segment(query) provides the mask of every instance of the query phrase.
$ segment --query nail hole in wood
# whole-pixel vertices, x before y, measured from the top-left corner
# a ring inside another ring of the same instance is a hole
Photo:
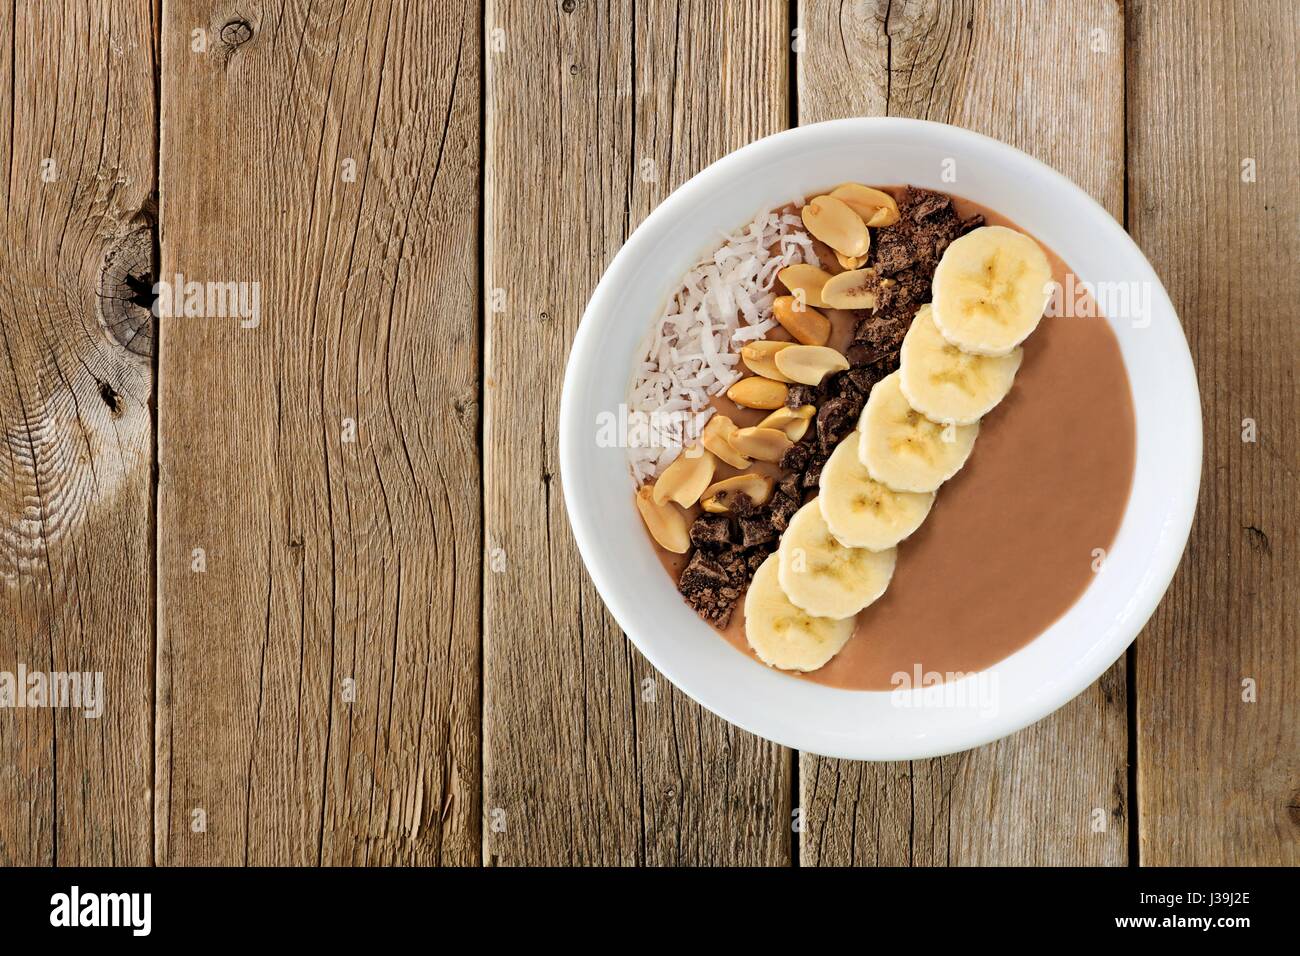
[[[101,398],[108,407],[113,417],[116,418],[120,417],[122,413],[122,406],[121,397],[109,383],[100,381],[99,384],[99,393]]]

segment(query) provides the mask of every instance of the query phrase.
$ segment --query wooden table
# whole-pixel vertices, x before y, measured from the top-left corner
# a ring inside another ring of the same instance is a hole
[[[129,0],[20,2],[3,8],[0,168],[5,170],[0,357],[0,669],[103,671],[107,707],[99,720],[66,710],[0,710],[0,862],[8,864],[1187,864],[1300,862],[1297,407],[1299,7],[1291,2],[823,2],[819,0],[398,0],[266,3]],[[1185,325],[1203,390],[1205,457],[1200,507],[1182,569],[1133,651],[1072,703],[1034,727],[977,750],[932,761],[869,765],[795,753],[732,728],[675,691],[621,636],[583,570],[565,518],[557,462],[558,394],[569,344],[588,294],[626,236],[676,185],[733,148],[796,123],[877,114],[926,117],[990,133],[1055,165],[1123,221],[1161,273]],[[258,283],[260,319],[170,316],[153,328],[128,300],[179,274],[185,281]]]

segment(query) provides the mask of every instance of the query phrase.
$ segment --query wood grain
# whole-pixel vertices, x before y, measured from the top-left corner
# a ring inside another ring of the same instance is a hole
[[[259,283],[260,323],[210,316],[162,319],[159,395],[157,857],[166,864],[471,864],[479,857],[479,588],[481,550],[477,426],[479,338],[475,291],[478,208],[480,19],[474,3],[419,4],[396,1],[347,5],[168,2],[162,27],[162,274],[194,281]]]
[[[1145,865],[1296,865],[1300,860],[1300,725],[1295,718],[1300,672],[1298,545],[1300,485],[1297,481],[1300,334],[1297,330],[1300,192],[1294,164],[1300,151],[1300,89],[1295,68],[1299,54],[1300,12],[1293,2],[1129,5],[1129,226],[1161,275],[1187,332],[1199,378],[1203,411],[1204,461],[1198,514],[1181,571],[1137,645],[1140,860]],[[1255,441],[1243,440],[1250,426],[1254,422]]]
[[[856,114],[910,116],[957,124],[994,136],[1041,158],[1070,177],[1118,217],[1123,216],[1124,154],[1123,19],[1115,4],[1101,1],[974,3],[841,3],[803,0],[798,13],[804,49],[798,58],[800,124]],[[1078,698],[1039,724],[984,748],[941,759],[903,764],[864,764],[800,755],[800,799],[806,826],[799,840],[802,865],[1119,864],[1127,859],[1127,725],[1123,660]]]
[[[632,179],[629,225],[632,229],[676,187],[724,154],[788,126],[789,13],[777,3],[746,11],[731,3],[658,1],[637,4],[633,149],[637,173]],[[727,724],[676,690],[637,653],[633,654],[635,714],[643,793],[644,859],[650,865],[789,864],[792,854],[792,752]]]
[[[103,671],[105,712],[0,708],[0,865],[295,864],[1249,864],[1300,862],[1300,764],[1297,539],[1297,301],[1300,12],[1289,2],[805,0],[745,5],[723,0],[445,0],[265,4],[230,0],[106,0],[91,13],[67,1],[0,6],[0,74],[13,80],[0,101],[0,670]],[[987,132],[1046,160],[1123,218],[1162,276],[1186,327],[1202,389],[1206,449],[1200,509],[1182,569],[1133,653],[1067,707],[1031,728],[977,751],[916,763],[864,764],[793,754],[717,720],[670,686],[625,640],[584,573],[564,516],[556,437],[560,383],[578,317],[604,267],[629,233],[677,185],[726,152],[787,125],[793,111],[801,123],[852,115],[922,116]],[[178,315],[150,321],[150,283],[183,280],[256,284],[259,319]],[[1137,743],[1137,806],[1129,807],[1129,733]],[[1141,860],[1128,860],[1129,827],[1137,828]],[[1126,720],[1131,679],[1138,722]]]
[[[101,322],[100,278],[106,260],[133,243],[132,234],[145,229],[143,248],[150,249],[148,207],[154,188],[154,34],[149,1],[116,0],[88,14],[80,4],[23,4],[0,8],[0,30],[13,41],[0,44],[0,74],[12,80],[11,94],[0,98],[0,166],[8,179],[0,197],[0,559],[0,672],[102,672],[103,715],[91,720],[79,709],[0,709],[0,865],[146,865],[150,860],[151,538],[151,363]],[[147,282],[148,259],[131,261]]]
[[[580,312],[601,273],[630,230],[673,187],[728,150],[784,126],[787,109],[787,25],[784,4],[739,8],[723,2],[565,3],[540,16],[534,3],[492,0],[487,5],[487,155],[485,209],[485,294],[488,301],[485,421],[485,518],[490,547],[501,548],[501,571],[485,576],[485,860],[498,863],[787,863],[791,849],[789,754],[718,721],[678,693],[631,649],[585,576],[565,519],[556,456],[559,393],[568,349]]]

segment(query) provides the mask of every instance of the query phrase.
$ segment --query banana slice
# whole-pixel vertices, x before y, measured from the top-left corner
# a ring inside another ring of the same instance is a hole
[[[790,520],[778,547],[778,582],[792,604],[812,615],[837,619],[850,618],[881,596],[888,586],[895,567],[896,549],[878,551],[843,546],[831,533],[822,515],[821,508],[815,499],[803,506]]]
[[[768,665],[785,670],[812,671],[822,667],[842,649],[852,635],[855,624],[854,618],[832,619],[809,615],[791,603],[778,583],[778,557],[773,553],[760,565],[747,591],[744,604],[745,630],[747,641],[758,657]]]
[[[889,549],[911,535],[925,520],[935,499],[935,493],[897,492],[872,479],[858,457],[860,436],[855,430],[838,445],[821,470],[818,502],[822,516],[830,532],[842,546],[880,551]]]
[[[893,372],[873,387],[859,421],[859,457],[872,478],[896,491],[931,492],[959,471],[968,458],[978,433],[979,425],[947,425],[935,423],[911,407],[899,386],[900,373]]]
[[[931,420],[941,423],[969,424],[976,422],[1001,401],[1010,390],[1023,357],[1023,350],[1018,347],[1005,356],[986,356],[963,352],[943,338],[934,322],[931,305],[923,305],[917,314],[901,346],[900,388],[908,403]]]
[[[945,250],[932,281],[933,316],[942,337],[964,351],[982,355],[999,356],[1008,354],[1037,327],[1051,294],[1052,269],[1043,250],[1030,236],[999,225],[978,228],[952,242]]]

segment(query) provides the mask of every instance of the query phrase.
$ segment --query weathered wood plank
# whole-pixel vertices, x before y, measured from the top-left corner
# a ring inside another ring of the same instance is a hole
[[[116,0],[89,12],[80,4],[23,4],[0,8],[0,31],[14,41],[0,44],[0,75],[13,79],[11,93],[0,98],[0,166],[8,180],[0,196],[0,563],[0,672],[102,672],[102,716],[89,720],[82,709],[0,709],[0,865],[146,865],[151,857],[150,777],[152,636],[151,555],[152,378],[147,312],[114,299],[128,273],[148,288],[152,245],[148,207],[154,190],[154,43],[149,0]],[[112,276],[99,295],[106,258]]]
[[[746,143],[786,128],[789,114],[788,71],[790,48],[788,9],[778,3],[746,8],[732,3],[659,1],[637,5],[635,64],[636,98],[632,142],[637,174],[632,181],[631,226],[635,226],[672,190],[713,161]],[[644,802],[645,861],[654,865],[789,864],[792,855],[792,752],[728,725],[677,691],[638,654],[633,654],[635,713]]]
[[[1095,0],[1066,3],[838,3],[803,0],[798,17],[804,49],[798,57],[800,123],[857,115],[913,116],[961,125],[996,137],[1034,154],[1071,177],[1118,217],[1124,212],[1123,16],[1114,4]],[[1120,662],[1075,701],[1034,727],[979,750],[936,760],[906,764],[862,764],[800,755],[800,802],[807,824],[799,839],[801,864],[1123,864],[1127,855],[1127,730],[1124,662]],[[1105,821],[1105,829],[1094,833],[1093,820]]]
[[[1135,3],[1129,11],[1129,226],[1157,268],[1182,318],[1198,370],[1204,419],[1204,470],[1198,514],[1182,570],[1137,646],[1136,679],[1138,725],[1140,858],[1143,865],[1294,865],[1300,862],[1300,727],[1294,714],[1300,677],[1300,637],[1295,612],[1300,603],[1300,581],[1295,572],[1300,514],[1296,448],[1300,446],[1297,325],[1300,195],[1294,164],[1300,151],[1300,90],[1294,65],[1300,57],[1300,7],[1280,2],[1197,4]]]
[[[487,5],[487,120],[485,293],[502,311],[487,313],[485,432],[485,518],[490,547],[500,549],[499,573],[485,574],[485,859],[500,863],[785,863],[790,857],[790,760],[789,753],[724,724],[679,694],[630,648],[586,577],[568,530],[559,486],[556,420],[565,358],[583,306],[606,264],[634,225],[676,185],[731,148],[784,127],[787,113],[787,11],[782,3],[741,8],[724,2],[564,3],[541,15],[534,3],[492,0]]]
[[[191,281],[253,283],[261,296],[259,321],[211,316],[163,318],[160,370],[158,567],[159,613],[157,856],[161,864],[470,863],[479,859],[479,587],[481,550],[477,426],[479,335],[475,291],[478,208],[480,11],[474,2],[429,5],[396,1],[333,7],[297,3],[265,11],[234,3],[175,2],[163,6],[162,275]]]

